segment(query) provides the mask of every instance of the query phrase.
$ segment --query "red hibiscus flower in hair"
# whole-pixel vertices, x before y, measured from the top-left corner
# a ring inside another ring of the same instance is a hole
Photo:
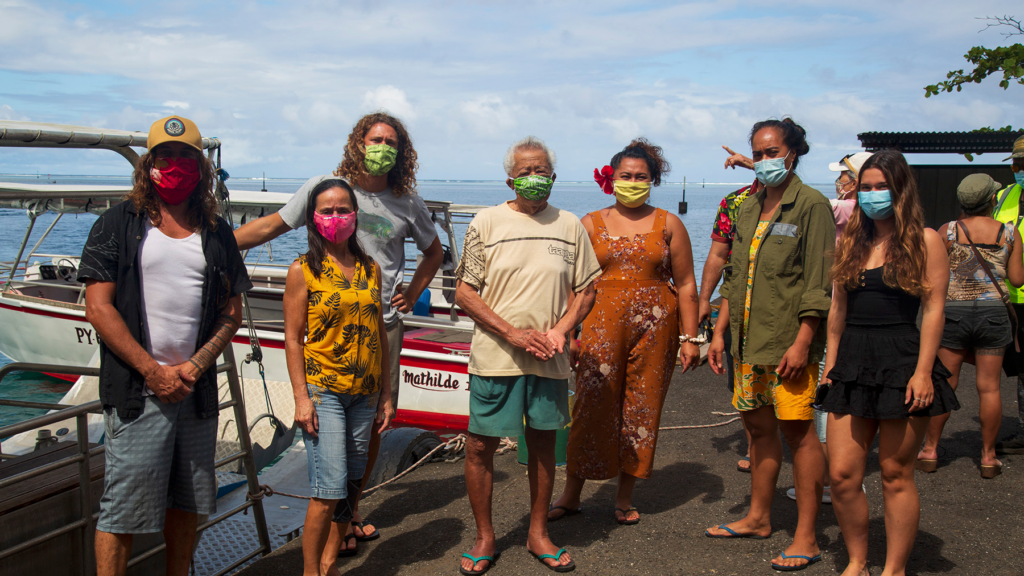
[[[610,195],[614,193],[614,189],[612,177],[614,173],[614,169],[610,166],[607,165],[599,170],[595,168],[594,173],[594,179],[599,185],[604,192],[606,194]]]

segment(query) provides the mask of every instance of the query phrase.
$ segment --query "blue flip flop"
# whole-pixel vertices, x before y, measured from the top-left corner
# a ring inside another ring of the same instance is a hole
[[[561,556],[567,552],[564,548],[560,548],[556,554],[540,554],[540,555],[530,552],[540,563],[550,570],[561,573],[573,571],[576,567],[574,561],[570,560],[570,563],[565,565],[557,564],[552,566],[543,561],[546,559],[552,559],[558,562]]]
[[[724,524],[718,526],[718,528],[727,531],[729,535],[720,535],[712,534],[707,530],[705,530],[705,536],[711,538],[723,538],[727,539],[734,538],[743,538],[760,540],[761,539],[766,539],[767,537],[751,533],[752,534],[741,534],[729,528]]]
[[[460,573],[466,576],[479,576],[485,574],[495,563],[500,554],[501,553],[496,552],[490,556],[485,555],[479,557],[475,557],[467,553],[463,553],[462,557],[467,558],[473,561],[474,565],[482,561],[488,561],[488,565],[484,568],[480,570],[467,570],[460,565],[459,568]]]
[[[772,568],[778,571],[800,571],[822,560],[820,554],[813,557],[802,555],[788,555],[783,551],[781,555],[783,559],[791,559],[795,558],[808,560],[807,564],[796,566],[790,566],[778,565],[774,563],[771,564]]]

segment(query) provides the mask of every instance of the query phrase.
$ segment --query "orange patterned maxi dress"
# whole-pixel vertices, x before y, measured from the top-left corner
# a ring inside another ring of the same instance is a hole
[[[595,305],[583,324],[575,403],[568,445],[567,472],[579,478],[596,480],[615,477],[621,471],[639,478],[650,478],[662,409],[679,349],[679,327],[677,294],[670,281],[672,277],[666,224],[667,212],[658,208],[652,231],[631,237],[610,237],[599,212],[590,213],[595,229],[590,238],[603,271],[595,283],[597,294]]]

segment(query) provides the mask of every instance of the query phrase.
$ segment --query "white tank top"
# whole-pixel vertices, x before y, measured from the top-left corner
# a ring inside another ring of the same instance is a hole
[[[147,222],[145,234],[140,244],[138,258],[142,299],[142,315],[147,333],[147,351],[160,365],[177,365],[187,362],[197,350],[197,345],[206,263],[199,232],[182,239],[172,239]],[[152,394],[147,386],[146,394]]]

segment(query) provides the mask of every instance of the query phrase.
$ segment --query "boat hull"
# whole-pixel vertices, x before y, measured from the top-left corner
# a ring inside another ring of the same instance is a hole
[[[411,329],[405,334],[399,378],[399,404],[393,425],[397,427],[407,426],[439,431],[465,431],[468,425],[469,401],[467,365],[469,342],[441,343],[423,339],[436,335],[439,330]],[[27,299],[23,296],[2,294],[0,298],[0,326],[8,327],[0,330],[0,351],[14,361],[77,366],[87,366],[98,347],[98,340],[94,329],[85,318],[84,306],[55,302],[49,304],[37,298]],[[291,393],[285,355],[283,333],[258,329],[256,333],[262,351],[264,375],[271,397],[288,397]],[[260,378],[258,365],[244,361],[253,351],[244,327],[232,340],[240,376],[245,380]],[[251,302],[262,300],[256,295],[250,295]],[[250,420],[258,414],[249,413]]]

